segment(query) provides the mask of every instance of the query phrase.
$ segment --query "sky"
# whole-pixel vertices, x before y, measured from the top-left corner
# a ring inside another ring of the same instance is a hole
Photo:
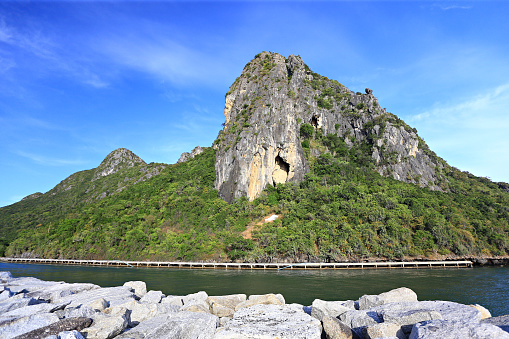
[[[416,129],[432,150],[454,167],[496,181],[509,182],[509,38],[509,1],[374,1],[103,1],[1,1],[0,9],[0,207],[11,204],[34,192],[46,192],[73,173],[97,167],[110,152],[120,147],[128,148],[147,162],[175,163],[182,152],[189,152],[196,146],[211,146],[222,126],[225,94],[246,63],[263,51],[300,55],[305,63],[315,72],[338,81],[355,92],[370,87],[381,105]]]

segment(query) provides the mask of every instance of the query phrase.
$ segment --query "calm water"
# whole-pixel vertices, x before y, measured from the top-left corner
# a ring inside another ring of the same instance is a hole
[[[357,299],[364,294],[376,294],[404,286],[412,289],[417,293],[419,300],[446,300],[469,304],[477,303],[489,309],[493,316],[509,314],[509,267],[462,268],[458,269],[451,268],[415,269],[351,270],[323,271],[316,270],[300,271],[203,270],[148,268],[87,267],[25,264],[10,264],[0,263],[0,271],[10,271],[15,277],[32,276],[45,280],[94,283],[103,287],[118,286],[129,280],[144,280],[149,290],[160,290],[167,295],[183,295],[203,290],[210,295],[219,295],[239,293],[251,294],[282,293],[289,304],[294,302],[309,306],[315,298],[327,300],[340,300]]]

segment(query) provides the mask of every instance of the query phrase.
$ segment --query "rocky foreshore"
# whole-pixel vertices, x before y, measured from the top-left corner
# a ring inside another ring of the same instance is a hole
[[[296,304],[287,304],[281,294],[251,295],[240,294],[220,296],[210,296],[203,291],[183,296],[165,295],[160,291],[147,291],[145,282],[139,281],[126,282],[123,286],[103,288],[94,284],[45,281],[30,277],[15,278],[8,272],[0,272],[0,338],[34,339],[41,338],[51,339],[94,338],[151,339],[174,338],[178,339],[269,338],[287,339],[294,338],[369,338],[404,339],[509,338],[509,316],[491,317],[490,312],[480,305],[467,305],[446,301],[418,301],[416,293],[410,289],[403,287],[376,295],[363,295],[358,300],[334,301],[314,300],[311,306]]]

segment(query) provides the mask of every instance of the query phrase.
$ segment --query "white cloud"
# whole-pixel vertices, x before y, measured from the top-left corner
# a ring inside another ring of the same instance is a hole
[[[479,176],[488,176],[497,181],[509,181],[507,170],[509,166],[509,158],[507,154],[507,145],[509,145],[509,116],[508,112],[509,102],[509,83],[487,90],[476,96],[458,101],[446,103],[437,103],[431,108],[410,118],[409,122],[416,126],[421,137],[424,137],[432,149],[440,156],[444,157],[450,164],[463,170],[467,170]]]
[[[73,159],[75,160],[49,157],[43,155],[37,154],[21,151],[17,151],[16,154],[23,157],[28,159],[35,163],[46,166],[61,166],[78,165],[82,165],[87,163],[82,160]]]

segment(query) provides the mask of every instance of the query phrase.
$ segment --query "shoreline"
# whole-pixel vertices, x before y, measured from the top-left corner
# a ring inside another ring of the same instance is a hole
[[[387,269],[410,268],[418,269],[443,268],[470,268],[477,264],[473,261],[468,260],[422,261],[389,261],[334,263],[229,263],[223,262],[219,263],[203,262],[169,262],[147,261],[100,260],[54,259],[30,258],[8,258],[2,257],[0,262],[15,263],[51,264],[60,265],[93,266],[120,267],[148,267],[167,268],[190,269],[227,269],[270,270],[333,270],[356,269]],[[480,263],[476,266],[482,266]],[[509,262],[509,258],[505,260]]]

